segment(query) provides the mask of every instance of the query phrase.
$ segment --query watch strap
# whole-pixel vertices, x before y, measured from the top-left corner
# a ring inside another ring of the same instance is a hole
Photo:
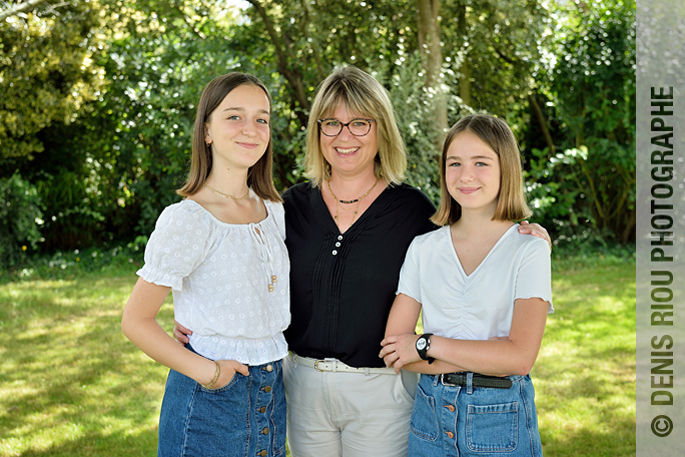
[[[421,359],[428,361],[429,364],[432,364],[435,360],[434,358],[427,355],[427,352],[430,347],[430,336],[434,335],[430,333],[423,333],[417,341],[416,349]],[[421,349],[419,349],[418,344],[422,339],[425,343],[425,346]]]

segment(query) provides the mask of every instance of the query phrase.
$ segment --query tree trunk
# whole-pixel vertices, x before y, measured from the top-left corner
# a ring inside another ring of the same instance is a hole
[[[301,109],[294,111],[303,126],[307,126],[307,117],[306,112],[309,111],[309,103],[303,81],[302,75],[288,62],[295,62],[296,60],[292,54],[290,48],[287,43],[288,36],[283,36],[275,30],[274,24],[264,8],[258,0],[246,0],[254,6],[257,12],[262,19],[272,42],[275,48],[277,60],[277,67],[280,74],[285,78],[294,97]]]
[[[432,98],[433,111],[435,118],[435,136],[434,143],[438,152],[442,149],[442,142],[447,130],[447,102],[444,87],[444,80],[442,72],[442,66],[443,60],[441,46],[441,36],[438,18],[440,4],[439,0],[417,0],[418,18],[418,39],[422,64],[426,73],[426,86]]]
[[[548,149],[553,155],[555,152],[555,147],[551,135],[547,126],[547,123],[543,113],[538,103],[537,102],[535,94],[528,94],[528,100],[531,107],[542,131],[545,138]]]
[[[466,52],[460,69],[459,88],[459,95],[464,105],[471,106],[471,75],[468,57],[468,52]],[[457,17],[457,27],[459,34],[462,39],[466,37],[467,32],[466,21],[466,4],[461,2],[460,1]]]

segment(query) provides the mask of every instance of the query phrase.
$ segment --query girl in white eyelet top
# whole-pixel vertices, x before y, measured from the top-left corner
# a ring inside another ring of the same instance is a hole
[[[170,368],[160,412],[158,457],[178,457],[192,455],[219,455],[231,457],[240,455],[285,456],[286,426],[286,404],[281,361],[288,351],[283,332],[289,324],[289,260],[285,243],[285,222],[282,201],[272,182],[272,151],[270,125],[270,98],[267,88],[254,76],[242,73],[230,73],[211,80],[201,95],[194,127],[191,166],[187,183],[177,192],[187,198],[163,210],[146,247],[145,261],[122,316],[122,331],[133,343],[154,360]],[[178,344],[155,320],[169,290],[173,293],[175,319],[193,332],[188,345]]]
[[[194,200],[184,200],[165,209],[160,216],[146,248],[144,267],[136,273],[148,282],[170,286],[173,291],[175,320],[193,331],[189,341],[194,350],[208,358],[236,360],[247,365],[257,365],[284,358],[287,354],[287,345],[282,333],[290,323],[289,302],[289,262],[284,242],[285,236],[284,210],[282,204],[264,200],[268,216],[260,222],[245,224],[229,224],[220,221]],[[276,286],[270,291],[273,275],[277,278]]]

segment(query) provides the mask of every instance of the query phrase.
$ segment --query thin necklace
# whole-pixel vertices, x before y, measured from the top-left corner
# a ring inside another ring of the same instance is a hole
[[[224,198],[229,198],[238,201],[243,199],[247,197],[249,194],[250,189],[248,188],[246,194],[241,197],[236,197],[232,195],[224,193],[212,187],[205,183],[203,187],[206,187],[211,191],[220,196]]]
[[[329,191],[335,200],[342,204],[350,204],[357,203],[362,199],[368,195],[375,187],[377,184],[379,180],[379,178],[377,178],[372,187],[365,193],[362,196],[352,200],[344,200],[338,199],[333,192],[330,186],[330,180],[327,180],[327,186]]]
[[[356,203],[352,219],[350,226],[352,226],[357,216],[361,200],[365,197],[374,189],[378,182],[380,178],[377,178],[372,187],[364,194],[360,197],[356,199],[352,200],[341,200],[336,197],[332,190],[330,186],[330,180],[327,181],[327,186],[329,191],[335,200],[336,202],[336,213],[334,217],[334,220],[339,230],[340,230],[339,215],[339,204],[349,204]]]

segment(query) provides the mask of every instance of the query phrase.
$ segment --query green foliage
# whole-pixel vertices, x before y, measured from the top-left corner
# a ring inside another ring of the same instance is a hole
[[[16,169],[35,186],[44,206],[43,249],[80,249],[149,234],[161,209],[180,198],[173,192],[184,183],[188,167],[195,110],[202,88],[210,79],[234,69],[255,74],[271,89],[273,105],[274,180],[280,191],[303,179],[304,139],[310,104],[318,84],[338,64],[353,64],[375,75],[389,90],[409,152],[408,182],[423,189],[437,203],[439,184],[433,114],[434,95],[425,88],[425,73],[419,58],[416,2],[410,1],[339,2],[274,0],[250,0],[244,10],[211,0],[94,0],[51,6],[47,2],[30,13],[10,17],[0,27],[0,176],[9,176]],[[507,0],[446,0],[440,4],[444,79],[450,125],[464,112],[487,111],[504,118],[523,141],[529,187],[537,205],[534,219],[564,237],[588,229],[627,239],[617,230],[634,226],[631,147],[634,142],[634,81],[629,78],[634,60],[633,5],[621,3],[561,6],[538,0],[513,3]],[[549,125],[557,151],[548,150],[528,105],[536,98]],[[558,151],[576,150],[587,146],[587,158],[581,159],[566,151],[556,160]],[[465,94],[470,94],[470,107],[464,101]],[[588,11],[589,22],[579,20]]]
[[[10,178],[0,178],[0,269],[5,269],[15,267],[25,259],[25,253],[29,248],[34,249],[41,240],[41,234],[39,228],[42,222],[41,202],[35,187],[15,173]]]
[[[93,63],[101,44],[100,37],[92,32],[99,22],[97,1],[86,0],[82,2],[63,3],[56,14],[44,14],[42,10],[12,16],[0,23],[0,170],[8,174],[26,159],[32,159],[45,148],[36,134],[53,123],[71,124],[85,108],[88,102],[98,97],[104,81],[104,72]]]
[[[92,277],[105,277],[115,275],[131,274],[142,266],[145,246],[147,242],[147,237],[139,236],[132,242],[111,247],[90,247],[82,250],[78,249],[66,251],[59,251],[49,254],[34,253],[25,257],[19,268],[9,269],[0,268],[0,284],[15,281],[44,280],[71,280],[75,278],[87,276]]]
[[[529,155],[524,172],[524,179],[526,183],[526,192],[533,215],[531,219],[546,227],[553,228],[556,233],[556,237],[563,236],[572,237],[579,228],[587,224],[591,217],[585,205],[583,192],[578,188],[580,176],[580,163],[587,159],[587,147],[583,147],[574,149],[568,149],[551,157],[548,149],[541,150],[533,148]]]
[[[534,0],[515,2],[507,0],[445,0],[440,7],[445,12],[441,24],[444,44],[443,51],[448,69],[455,74],[460,85],[462,78],[470,78],[471,108],[480,111],[486,111],[504,118],[525,104],[525,99],[535,85],[541,65],[542,56],[553,25],[547,2]],[[507,119],[516,134],[523,128],[525,119]]]
[[[587,156],[559,168],[561,175],[550,175],[549,181],[561,183],[557,193],[567,193],[570,199],[575,199],[574,206],[586,214],[588,221],[598,233],[612,233],[615,238],[623,242],[634,240],[635,236],[635,4],[632,0],[597,3],[575,2],[574,9],[568,11],[567,21],[560,28],[554,54],[557,58],[548,74],[550,94],[558,114],[563,121],[561,149],[587,148]],[[572,175],[573,179],[564,182],[564,175]]]
[[[403,56],[403,64],[395,70],[389,79],[384,72],[388,69],[382,66],[373,75],[387,87],[396,113],[398,125],[407,147],[408,157],[407,183],[420,189],[438,206],[440,196],[440,161],[442,150],[435,150],[436,141],[432,106],[432,95],[425,85],[425,79],[418,50]],[[462,115],[471,111],[469,107],[463,105],[459,97],[447,91],[446,95],[449,109],[448,117],[453,123]],[[452,81],[454,76],[446,65],[445,72],[447,81]]]

